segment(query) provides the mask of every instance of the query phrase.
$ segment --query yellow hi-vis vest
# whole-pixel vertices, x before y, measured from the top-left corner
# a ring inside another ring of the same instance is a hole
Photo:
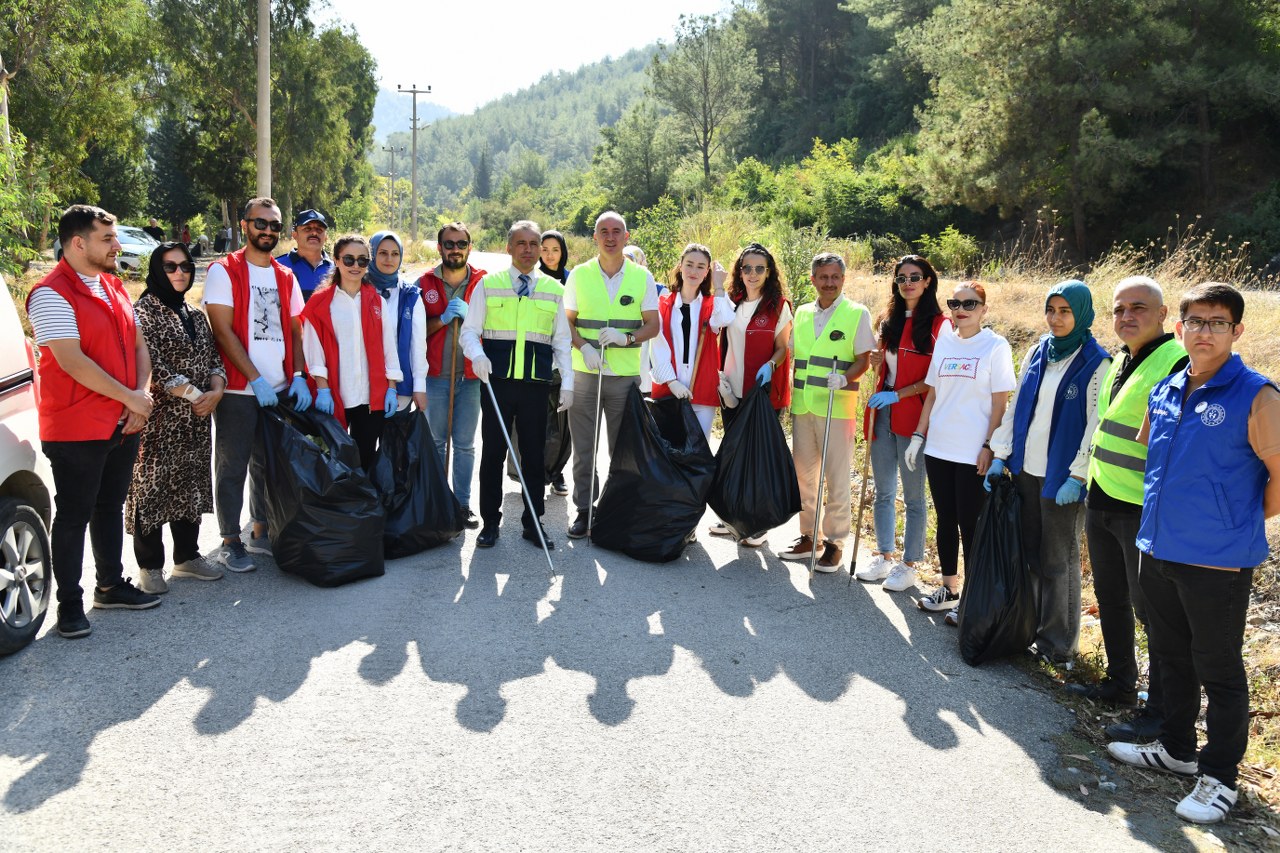
[[[825,418],[828,399],[827,380],[833,369],[843,374],[852,366],[856,358],[854,349],[856,334],[867,307],[845,298],[839,304],[825,326],[821,337],[815,339],[814,326],[817,304],[810,303],[799,308],[794,316],[794,356],[793,391],[791,409],[793,414],[811,413]],[[850,389],[835,391],[832,412],[832,418],[852,419],[856,417],[857,391]]]
[[[564,289],[562,284],[535,269],[530,275],[530,295],[524,298],[518,297],[516,278],[518,270],[506,270],[486,275],[482,282],[485,298],[485,321],[481,336],[485,353],[493,365],[493,377],[501,379],[552,381],[553,358],[552,341],[557,311],[560,307]]]
[[[1115,358],[1099,390],[1099,425],[1094,434],[1088,474],[1090,483],[1097,483],[1106,494],[1118,500],[1141,506],[1143,501],[1143,483],[1148,447],[1136,440],[1145,416],[1151,390],[1158,381],[1168,375],[1177,361],[1186,355],[1184,348],[1174,339],[1170,339],[1145,358],[1128,378],[1113,400],[1111,396],[1113,384],[1122,367],[1122,358]]]
[[[601,329],[609,327],[625,332],[636,333],[643,325],[642,308],[648,276],[646,270],[628,259],[624,259],[621,283],[614,300],[610,301],[605,279],[597,258],[573,268],[570,275],[574,282],[577,302],[577,314],[576,327],[579,335],[599,349],[598,338]],[[620,376],[638,376],[640,372],[640,343],[629,346],[608,346],[607,351],[607,364],[614,374]],[[572,353],[573,368],[577,371],[593,373],[586,365],[579,350],[575,347]]]

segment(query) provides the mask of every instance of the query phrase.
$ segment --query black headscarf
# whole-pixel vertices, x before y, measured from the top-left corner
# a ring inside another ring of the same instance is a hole
[[[191,283],[186,290],[180,293],[174,289],[167,275],[162,268],[164,256],[173,249],[181,250],[187,262],[195,263],[187,246],[180,242],[163,242],[151,252],[145,290],[142,295],[150,294],[178,314],[189,337],[194,340],[195,336],[194,323],[184,297],[194,283],[194,272],[191,277]]]
[[[562,283],[566,282],[568,273],[566,267],[568,258],[567,243],[562,233],[556,230],[547,230],[541,236],[541,242],[553,237],[559,244],[561,251],[561,257],[558,269],[549,268],[543,260],[539,259],[539,265],[542,272]]]

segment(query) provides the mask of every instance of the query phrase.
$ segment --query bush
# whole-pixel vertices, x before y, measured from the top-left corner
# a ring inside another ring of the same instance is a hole
[[[954,276],[963,276],[975,267],[979,259],[981,252],[975,239],[959,231],[953,226],[949,225],[936,238],[922,234],[918,241],[921,248],[921,253],[928,257],[932,265],[940,272],[944,271]]]
[[[657,204],[636,213],[634,223],[630,226],[632,242],[644,249],[650,270],[654,271],[654,277],[660,281],[665,280],[665,272],[675,266],[683,246],[680,242],[682,219],[681,213],[674,200],[669,196],[664,195]]]
[[[795,307],[814,300],[815,294],[810,282],[810,267],[813,257],[825,249],[828,238],[827,232],[817,226],[791,228],[779,222],[769,232],[771,240],[764,242],[774,253],[784,280],[787,284]]]

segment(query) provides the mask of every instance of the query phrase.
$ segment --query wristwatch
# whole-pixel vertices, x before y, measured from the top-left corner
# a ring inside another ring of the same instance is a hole
[[[628,332],[626,333],[627,343],[628,346],[633,346],[635,343],[635,334]]]

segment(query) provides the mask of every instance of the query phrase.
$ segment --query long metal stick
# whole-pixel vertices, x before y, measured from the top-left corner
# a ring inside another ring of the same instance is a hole
[[[878,409],[870,409],[868,437],[864,442],[864,457],[861,475],[862,479],[857,517],[855,528],[855,537],[849,573],[849,585],[851,585],[856,568],[862,530],[862,521],[865,509],[871,445],[874,440],[875,425],[878,413]]]
[[[456,382],[456,376],[458,345],[458,338],[460,330],[460,321],[454,320],[454,331],[452,341],[452,352],[450,373],[449,398],[447,418],[445,468],[445,478],[450,479],[450,471],[449,467]]]
[[[601,344],[600,351],[601,359],[598,374],[594,432],[591,459],[591,470],[590,487],[588,496],[589,500],[588,522],[587,537],[591,539],[591,530],[593,525],[595,497],[594,492],[597,473],[597,459],[601,417],[603,372],[607,345]]]
[[[515,457],[514,449],[497,401],[495,393],[490,382],[482,382],[488,392],[500,429],[512,457],[527,506],[534,521],[536,530],[545,555],[552,579],[556,579],[556,575],[542,526],[541,519],[538,515],[533,503],[531,495],[526,483],[520,463]]]
[[[818,485],[815,503],[815,518],[812,539],[813,549],[811,554],[809,578],[813,579],[816,567],[819,528],[822,514],[824,484],[825,480],[825,465],[827,457],[835,389],[828,387],[828,403],[825,424]],[[833,363],[831,376],[836,375],[837,369]]]

